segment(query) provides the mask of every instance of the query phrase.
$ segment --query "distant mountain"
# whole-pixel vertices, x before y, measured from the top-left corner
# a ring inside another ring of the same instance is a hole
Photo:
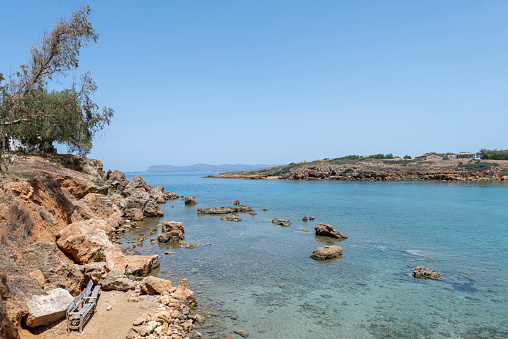
[[[257,170],[269,168],[275,165],[256,164],[258,165],[230,164],[213,165],[207,164],[203,164],[201,163],[188,166],[159,165],[153,165],[148,168],[145,172],[223,172],[240,171]]]

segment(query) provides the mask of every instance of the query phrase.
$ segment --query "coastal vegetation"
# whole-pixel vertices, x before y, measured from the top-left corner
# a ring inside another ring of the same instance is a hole
[[[113,109],[106,107],[100,108],[91,98],[98,88],[89,71],[81,75],[79,81],[73,80],[69,88],[58,90],[53,89],[56,83],[60,83],[72,71],[78,69],[80,49],[89,43],[97,41],[99,35],[88,20],[90,13],[90,6],[83,6],[80,10],[74,11],[69,19],[59,19],[50,31],[44,33],[40,41],[32,45],[28,62],[20,66],[18,71],[6,78],[0,72],[0,125],[4,135],[20,141],[30,149],[36,149],[44,151],[52,151],[54,142],[67,144],[69,151],[84,156],[90,152],[95,134],[109,124],[114,113]]]
[[[502,150],[496,150],[498,149],[490,150],[486,149],[482,149],[476,154],[482,159],[487,160],[508,160],[508,149]]]

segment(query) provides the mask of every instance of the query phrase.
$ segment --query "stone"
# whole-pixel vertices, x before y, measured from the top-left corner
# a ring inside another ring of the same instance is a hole
[[[194,297],[194,292],[187,288],[188,283],[188,279],[183,279],[175,291],[172,297],[188,304],[196,304],[196,301]]]
[[[125,270],[126,274],[140,277],[144,277],[148,275],[152,270],[160,266],[160,263],[158,255],[126,255],[125,257],[127,262],[127,266]]]
[[[247,330],[241,329],[235,329],[233,332],[236,334],[240,335],[241,337],[245,338],[249,336],[249,332]]]
[[[142,291],[148,294],[158,294],[162,295],[165,291],[169,292],[173,288],[172,285],[171,281],[152,276],[146,276],[141,282],[141,287]]]
[[[66,290],[59,287],[48,292],[48,295],[34,295],[27,301],[28,314],[25,320],[25,324],[29,327],[33,328],[38,326],[50,324],[66,317],[66,307],[72,302],[73,296]]]
[[[310,220],[315,220],[315,217],[314,216],[310,216],[309,219]]]
[[[252,211],[248,213],[253,216],[258,214],[257,213],[256,211]]]
[[[432,269],[428,267],[422,266],[417,266],[414,271],[413,275],[417,278],[437,279],[440,279],[440,273],[436,272]]]
[[[302,221],[307,222],[308,220],[308,218],[306,217],[304,217],[303,216]]]
[[[184,239],[184,230],[182,222],[169,221],[163,221],[161,228],[162,232],[157,238],[159,242],[178,242]]]
[[[325,247],[320,247],[316,248],[310,256],[314,259],[319,260],[329,259],[337,257],[341,255],[342,255],[342,248],[338,246],[323,246]]]
[[[121,272],[117,270],[114,270],[107,273],[102,283],[102,290],[112,290],[127,291],[133,289],[135,289],[135,285],[133,281],[129,279]]]
[[[7,284],[7,277],[4,272],[0,272],[0,338],[7,338],[20,339],[17,326],[11,322],[7,315],[6,304],[6,300],[10,295],[10,290]]]
[[[234,213],[232,214],[227,214],[221,217],[221,220],[229,221],[234,222],[238,222],[242,221],[238,214]]]
[[[28,200],[31,197],[34,190],[30,183],[26,182],[10,182],[5,184],[4,183],[3,188],[8,190],[15,195],[24,200]]]
[[[107,264],[112,269],[116,269],[124,272],[127,264],[125,257],[121,250],[113,245],[106,233],[105,229],[109,227],[106,221],[102,220],[91,219],[84,221],[76,222],[69,225],[60,231],[57,243],[58,247],[63,251],[71,255],[78,263],[83,264],[91,263],[100,258],[99,254],[102,253]]]
[[[194,198],[189,196],[185,196],[185,204],[188,205],[196,205],[197,203],[194,199]]]
[[[156,201],[145,191],[137,192],[129,196],[120,202],[120,207],[123,209],[134,208],[138,208],[142,210],[145,217],[156,217],[163,216],[163,212],[161,212],[159,207]]]
[[[340,239],[347,239],[346,235],[342,234],[336,230],[330,224],[326,224],[320,223],[315,227],[316,235],[321,236],[326,236],[335,238]]]
[[[123,217],[130,220],[139,221],[144,219],[143,211],[141,209],[137,208],[128,208],[130,209],[125,209],[122,214]]]
[[[265,212],[268,211],[268,208],[263,208],[263,212],[264,210]]]
[[[183,232],[184,234],[184,227],[182,223],[181,222],[171,221],[164,221],[161,226],[161,229],[162,233],[169,232],[175,230],[179,230]]]
[[[76,208],[74,214],[79,213],[81,217],[81,220],[96,219],[106,220],[111,227],[115,227],[121,219],[122,213],[120,209],[109,197],[102,194],[92,193],[88,193],[87,195],[78,201],[73,203]],[[111,237],[112,230],[107,234]],[[74,222],[80,220],[72,220]]]
[[[287,226],[291,225],[291,221],[278,218],[274,218],[273,220],[272,218],[272,223],[282,226]]]
[[[42,278],[39,273],[34,277],[43,287],[47,284],[49,289],[62,288],[69,291],[74,296],[78,295],[81,291],[84,279],[84,275],[77,266],[66,257],[54,243],[48,242],[37,242],[27,247],[23,253],[23,258],[29,266],[36,271],[42,272]]]
[[[197,321],[195,322],[202,323],[205,321],[205,317],[199,314],[196,314],[195,320]]]
[[[237,200],[233,202],[232,205],[240,205],[240,201],[238,200]]]
[[[111,311],[112,309],[112,305],[108,305],[106,309],[107,311]]]

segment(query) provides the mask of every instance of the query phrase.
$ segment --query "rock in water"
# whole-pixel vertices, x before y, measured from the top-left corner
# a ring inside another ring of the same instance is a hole
[[[423,266],[417,266],[414,271],[414,277],[419,278],[439,279],[440,277],[440,273],[436,272],[435,273],[433,269]]]
[[[331,259],[339,256],[342,255],[342,248],[338,246],[323,246],[325,247],[320,247],[316,248],[310,256],[312,258],[318,260]]]
[[[278,218],[274,218],[273,220],[272,218],[272,223],[277,224],[283,226],[287,226],[291,225],[291,221]]]
[[[234,222],[238,222],[242,221],[238,214],[232,213],[234,214],[228,214],[221,217],[221,220],[231,221]]]
[[[61,288],[50,290],[47,295],[34,295],[27,303],[29,313],[25,321],[27,326],[33,328],[38,326],[52,323],[63,318],[65,318],[67,306],[72,302],[73,298],[71,294],[68,291]]]
[[[190,196],[186,196],[185,199],[185,204],[188,205],[196,205],[197,203],[194,199],[194,198]]]
[[[236,200],[236,201],[231,204],[233,205],[240,205],[240,201],[238,200]]]
[[[316,235],[333,237],[339,239],[347,239],[347,235],[342,234],[333,228],[332,225],[319,223],[319,224],[315,227]]]
[[[303,216],[302,221],[307,222],[308,220],[308,218],[306,217],[304,217]]]
[[[249,332],[246,330],[241,329],[237,329],[233,331],[234,333],[239,335],[244,338],[247,338],[249,336]]]

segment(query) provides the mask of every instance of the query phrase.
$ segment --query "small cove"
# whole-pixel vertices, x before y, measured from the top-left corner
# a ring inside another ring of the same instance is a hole
[[[508,325],[506,320],[508,268],[503,256],[507,249],[508,185],[501,183],[403,182],[327,182],[255,181],[201,178],[202,174],[191,173],[151,174],[141,173],[145,181],[153,186],[163,185],[167,191],[173,191],[179,195],[195,195],[198,205],[190,207],[180,200],[172,200],[160,206],[165,215],[162,219],[149,219],[137,224],[141,227],[121,236],[125,247],[143,254],[159,254],[161,268],[155,273],[176,283],[188,277],[190,289],[195,290],[200,314],[210,313],[206,323],[212,323],[213,327],[197,329],[207,337],[229,333],[238,328],[248,330],[251,338],[294,338],[369,337],[376,338],[475,337],[475,333],[486,333],[506,338]],[[344,248],[344,257],[330,262],[313,261],[309,256],[315,247],[334,242],[314,235],[313,227],[320,222],[329,223],[350,238],[335,244]],[[152,230],[163,220],[174,220],[184,223],[186,243],[202,244],[193,249],[180,248],[149,242],[157,236]],[[230,206],[236,199],[256,209],[257,216],[241,213],[242,223],[221,221],[219,216],[196,215],[197,207]],[[436,281],[414,279],[411,274],[417,265],[429,266],[440,272],[443,279]],[[275,217],[290,219],[293,223],[288,228],[275,225],[269,221]],[[316,221],[302,222],[302,216],[316,216]],[[138,246],[141,233],[147,238]]]

